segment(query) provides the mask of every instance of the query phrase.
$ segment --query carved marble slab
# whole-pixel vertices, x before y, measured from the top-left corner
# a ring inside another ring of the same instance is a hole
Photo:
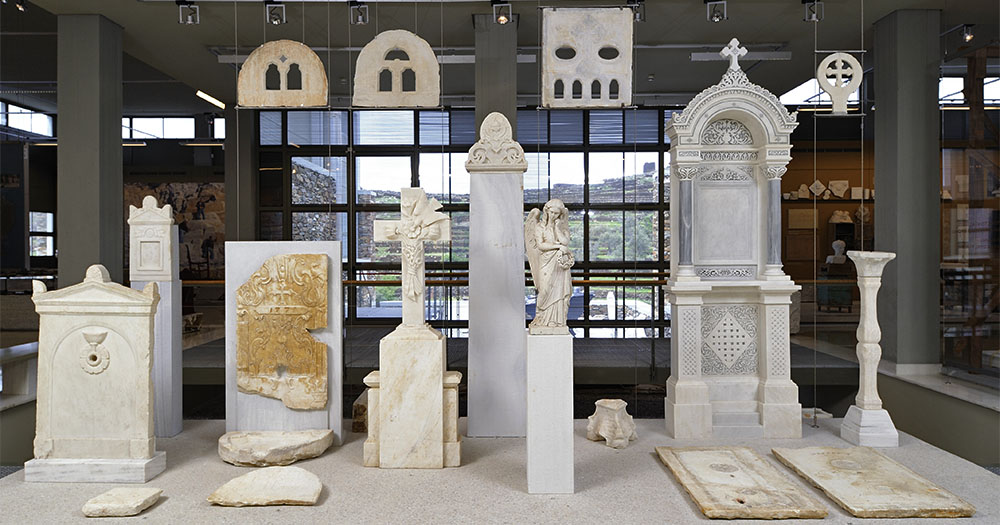
[[[688,448],[656,447],[656,452],[707,517],[715,519],[754,519],[823,518],[828,514],[825,506],[799,488],[765,459],[751,449],[742,447],[692,447]]]
[[[856,517],[870,518],[953,517],[966,517],[974,515],[975,507],[873,449],[866,447],[836,448],[832,447],[808,447],[799,449],[775,448],[771,450],[780,461],[819,488],[838,504]]]
[[[237,318],[237,386],[241,392],[259,394],[281,400],[288,408],[303,409],[323,408],[327,401],[327,345],[309,335],[309,330],[324,328],[327,323],[327,256],[323,254],[289,254],[270,257],[236,292]]]

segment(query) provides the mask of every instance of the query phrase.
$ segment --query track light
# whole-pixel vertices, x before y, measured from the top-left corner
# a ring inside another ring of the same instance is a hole
[[[15,2],[15,7],[21,12],[25,12],[28,4],[27,0],[18,0],[16,1]]]
[[[495,23],[504,25],[510,22],[512,18],[512,8],[510,3],[496,0],[492,0],[492,7]]]
[[[810,22],[818,22],[824,19],[824,1],[808,0],[801,0],[804,7],[804,16],[803,21]]]
[[[349,3],[350,15],[350,23],[353,25],[365,25],[369,23],[369,13],[368,6],[363,2],[353,1]]]
[[[190,1],[178,0],[176,2],[178,6],[178,24],[195,25],[200,24],[200,11],[199,7]]]
[[[644,22],[646,19],[645,5],[644,0],[628,0],[628,6],[633,10],[634,18],[634,22]]]
[[[281,25],[287,23],[285,8],[285,4],[266,0],[264,3],[264,13],[266,22],[273,25]]]
[[[963,41],[969,43],[974,37],[972,30],[973,25],[967,24],[963,26],[962,35]]]
[[[706,7],[706,19],[714,23],[717,23],[728,19],[727,6],[727,0],[704,0]]]

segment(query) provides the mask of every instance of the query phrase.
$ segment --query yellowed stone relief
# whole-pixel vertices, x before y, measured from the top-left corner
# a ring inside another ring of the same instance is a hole
[[[325,407],[327,400],[327,345],[314,339],[308,331],[327,326],[328,261],[326,254],[286,254],[269,258],[236,292],[237,322],[237,385],[240,391],[280,399],[287,407],[297,409],[317,409]]]

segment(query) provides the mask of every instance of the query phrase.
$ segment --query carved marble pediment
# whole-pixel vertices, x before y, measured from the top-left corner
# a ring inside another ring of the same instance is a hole
[[[523,172],[527,170],[527,163],[522,146],[512,139],[512,129],[510,123],[502,113],[493,112],[484,119],[480,131],[480,138],[470,149],[468,159],[466,163],[466,170],[470,172],[505,172],[518,171]]]

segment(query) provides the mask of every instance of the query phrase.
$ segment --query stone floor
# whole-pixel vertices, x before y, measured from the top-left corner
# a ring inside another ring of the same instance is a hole
[[[363,434],[348,434],[345,445],[329,450],[324,456],[296,464],[318,475],[325,487],[316,507],[219,508],[210,506],[204,499],[221,484],[249,470],[224,463],[217,457],[217,439],[224,431],[224,421],[185,421],[185,431],[176,438],[158,440],[159,448],[167,451],[168,470],[146,485],[164,489],[161,501],[136,519],[148,523],[396,523],[708,523],[686,493],[654,453],[654,446],[741,445],[756,449],[795,484],[826,505],[829,515],[822,523],[890,523],[904,520],[858,520],[782,465],[770,453],[770,447],[849,446],[836,434],[840,420],[821,420],[819,428],[805,427],[802,440],[776,440],[714,439],[698,441],[679,441],[666,438],[663,420],[637,420],[639,438],[621,451],[585,439],[585,420],[575,421],[576,494],[570,495],[527,495],[524,439],[463,438],[463,466],[452,470],[383,470],[361,467]],[[883,450],[885,454],[977,507],[975,517],[962,520],[905,520],[910,523],[1000,523],[1000,476],[902,433],[899,448]],[[0,521],[7,523],[54,523],[85,522],[80,507],[90,498],[112,487],[106,484],[24,484],[22,472],[0,479]],[[131,518],[117,518],[116,524]]]

